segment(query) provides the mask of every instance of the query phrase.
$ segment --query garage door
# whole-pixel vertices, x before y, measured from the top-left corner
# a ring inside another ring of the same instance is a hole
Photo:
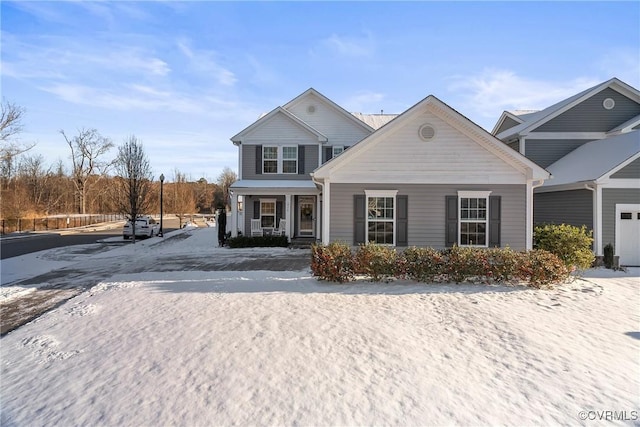
[[[640,266],[640,210],[630,210],[621,209],[618,214],[617,220],[619,233],[616,239],[619,243],[619,249],[618,253],[620,257],[619,259],[620,265],[629,266]]]

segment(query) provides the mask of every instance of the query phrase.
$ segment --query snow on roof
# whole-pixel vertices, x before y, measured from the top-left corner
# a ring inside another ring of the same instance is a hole
[[[554,178],[545,182],[544,187],[592,181],[597,180],[622,163],[640,152],[640,130],[600,140],[590,142],[574,150],[551,165],[547,169]]]
[[[238,180],[229,187],[234,188],[290,188],[315,189],[316,187],[313,181],[309,180]]]
[[[392,120],[398,116],[398,114],[367,114],[355,112],[350,113],[355,117],[368,125],[374,129],[378,129],[385,125]]]

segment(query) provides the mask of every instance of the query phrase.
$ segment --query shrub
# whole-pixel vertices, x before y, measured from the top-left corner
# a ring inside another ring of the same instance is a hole
[[[603,249],[603,262],[606,268],[608,269],[612,269],[614,264],[614,249],[611,243],[608,243]]]
[[[232,238],[227,239],[230,248],[264,247],[289,247],[288,236],[258,236],[254,237],[248,236],[239,236]]]
[[[367,243],[359,246],[355,254],[354,261],[354,265],[356,273],[366,275],[373,281],[380,281],[384,278],[392,277],[396,275],[396,266],[397,254],[394,248],[372,243]]]
[[[312,257],[311,266],[312,273],[321,280],[325,280],[342,283],[353,280],[354,276],[354,262],[350,247],[343,243],[334,243],[328,245],[316,244],[312,245],[311,252]]]
[[[446,260],[446,266],[443,272],[447,275],[449,281],[460,283],[473,278],[483,278],[488,270],[487,265],[486,251],[482,249],[455,246],[443,252]]]
[[[556,255],[548,251],[540,249],[536,249],[527,252],[520,264],[519,272],[522,280],[526,280],[529,286],[537,288],[548,286],[555,283],[560,283],[566,280],[569,275],[569,270],[561,259]]]
[[[520,252],[516,252],[507,247],[505,248],[492,248],[485,251],[488,265],[486,274],[489,282],[510,282],[520,280],[519,267],[523,261],[524,255]]]
[[[424,248],[410,247],[405,250],[400,258],[403,260],[403,271],[406,275],[410,279],[422,282],[434,282],[438,276],[442,274],[444,265],[444,259],[441,252],[431,248]]]
[[[575,268],[584,269],[591,267],[595,258],[591,248],[593,242],[592,231],[587,231],[586,226],[578,227],[565,224],[553,225],[536,226],[534,232],[535,248],[546,250],[555,254],[564,262],[565,266],[571,270]]]

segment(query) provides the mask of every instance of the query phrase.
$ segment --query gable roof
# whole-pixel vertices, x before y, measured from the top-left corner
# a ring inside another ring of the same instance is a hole
[[[365,122],[360,120],[340,106],[313,88],[309,88],[304,92],[293,99],[283,106],[283,108],[288,110],[300,102],[309,95],[313,95],[317,97],[322,101],[343,115],[349,120],[361,127],[365,129],[370,134],[374,129]]]
[[[505,120],[509,118],[517,122],[518,123],[522,123],[523,119],[517,114],[513,112],[504,110],[491,132],[491,134],[495,135],[498,129],[504,124]]]
[[[519,116],[525,122],[506,130],[497,135],[499,139],[504,140],[515,135],[527,133],[563,113],[578,104],[605,89],[610,88],[619,92],[631,98],[640,103],[640,91],[614,77],[607,81],[599,84],[570,97],[542,110],[534,113]]]
[[[615,169],[630,160],[640,155],[640,129],[608,138],[593,141],[583,145],[569,153],[548,167],[553,176],[552,180],[546,182],[542,187],[549,187],[553,186],[595,181],[606,176]]]
[[[399,114],[365,114],[357,112],[350,113],[357,118],[365,123],[372,128],[376,130],[385,125],[392,120],[396,118]]]
[[[640,115],[637,116],[623,123],[617,127],[606,133],[609,135],[616,135],[622,133],[628,132],[640,125]]]
[[[290,120],[318,138],[318,142],[325,142],[329,139],[323,134],[296,116],[282,107],[277,107],[267,114],[263,115],[253,123],[231,138],[231,141],[236,145],[241,144],[243,137],[260,126],[268,121],[277,114],[282,114]]]
[[[361,151],[365,150],[367,145],[381,138],[386,134],[403,125],[426,108],[435,113],[446,116],[453,122],[452,126],[483,147],[505,161],[513,167],[520,170],[527,171],[530,179],[540,180],[549,179],[549,172],[516,151],[507,146],[487,131],[469,119],[434,96],[429,95],[387,124],[357,143],[348,150],[319,167],[312,173],[313,177],[320,179],[328,177],[331,171],[351,162]]]

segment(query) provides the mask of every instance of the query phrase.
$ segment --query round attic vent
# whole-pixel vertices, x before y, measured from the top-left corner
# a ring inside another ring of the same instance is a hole
[[[435,136],[436,132],[434,127],[432,125],[428,124],[423,124],[419,129],[419,134],[420,138],[424,141],[428,141],[432,140]]]
[[[316,111],[316,107],[313,105],[311,105],[307,107],[307,112],[311,114],[315,112]]]
[[[615,101],[611,98],[606,98],[603,102],[603,107],[608,110],[609,110],[613,109],[615,105]]]

